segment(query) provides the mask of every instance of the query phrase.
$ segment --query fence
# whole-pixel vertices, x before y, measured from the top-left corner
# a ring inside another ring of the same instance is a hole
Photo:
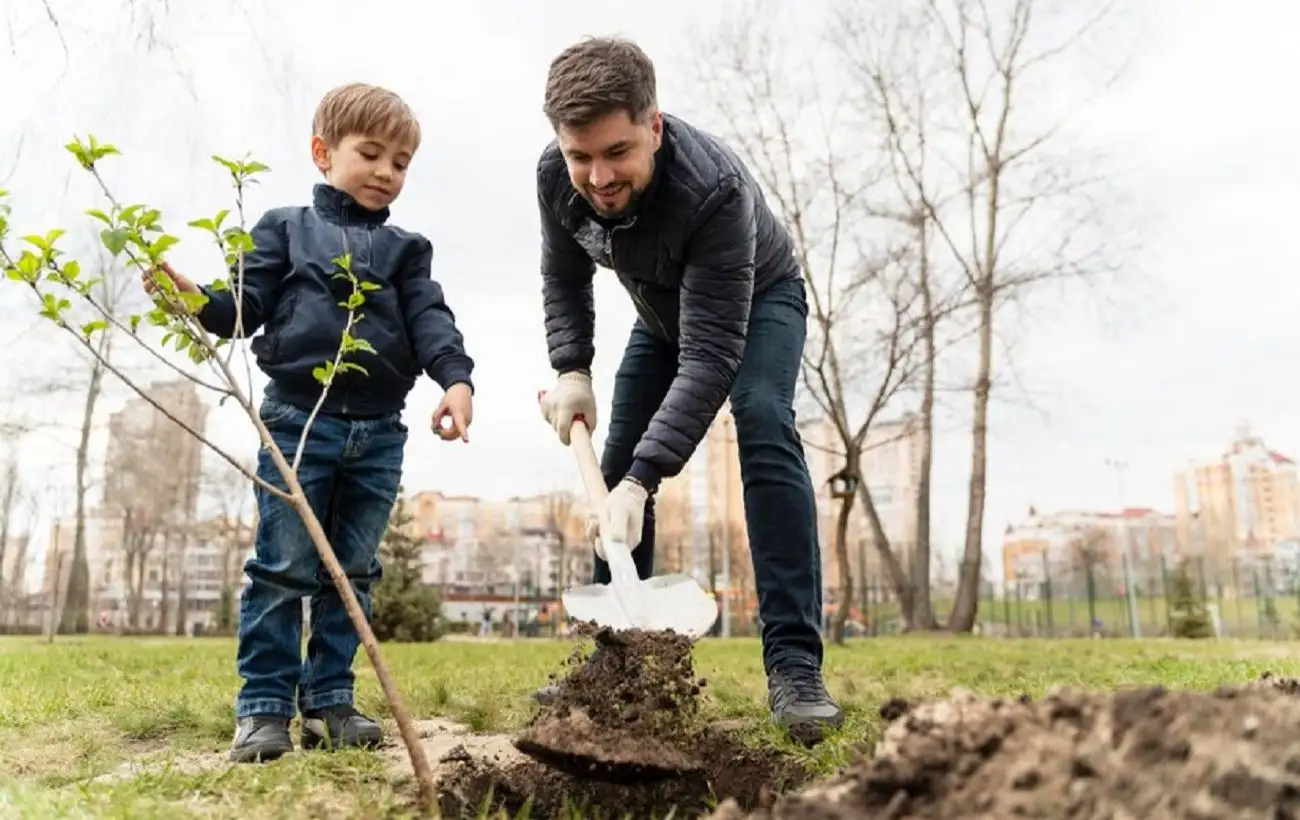
[[[1184,560],[1157,556],[1131,564],[1131,585],[1125,582],[1125,573],[1119,561],[1052,565],[1043,557],[1041,571],[1023,571],[997,591],[990,589],[982,602],[980,619],[990,632],[1026,636],[1086,635],[1131,636],[1135,614],[1139,633],[1143,637],[1170,635],[1170,613],[1177,608],[1180,595],[1204,605],[1222,637],[1284,639],[1300,636],[1300,561],[1279,559],[1269,556],[1218,557],[1194,556]],[[1182,574],[1185,587],[1180,591],[1176,582]]]

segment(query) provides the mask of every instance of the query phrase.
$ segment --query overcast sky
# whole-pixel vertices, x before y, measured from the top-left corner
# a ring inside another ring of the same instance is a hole
[[[440,391],[425,378],[410,397],[406,487],[499,497],[573,485],[573,464],[537,415],[535,391],[552,383],[542,330],[534,167],[551,133],[539,110],[547,65],[556,52],[584,34],[622,33],[636,38],[658,62],[662,106],[670,112],[702,111],[689,82],[683,34],[709,26],[696,1],[625,5],[586,2],[375,3],[362,15],[354,2],[178,2],[155,29],[155,47],[136,38],[148,0],[137,0],[134,21],[120,4],[81,0],[57,4],[67,57],[38,0],[6,2],[7,41],[0,50],[0,181],[19,150],[17,169],[3,184],[14,192],[16,230],[25,233],[59,224],[84,238],[92,223],[80,213],[103,202],[61,146],[74,133],[94,132],[125,152],[103,168],[117,196],[158,206],[181,242],[171,264],[204,282],[220,272],[215,250],[183,222],[228,206],[230,189],[208,155],[252,153],[274,169],[248,198],[251,215],[281,204],[305,203],[318,177],[307,154],[311,115],[322,92],[352,79],[381,83],[403,94],[421,117],[425,138],[392,219],[432,238],[435,268],[477,361],[475,418],[469,445],[439,443],[426,429]],[[1106,457],[1127,459],[1127,504],[1172,508],[1172,474],[1190,459],[1220,453],[1244,418],[1277,450],[1300,455],[1297,304],[1300,250],[1281,239],[1293,229],[1300,186],[1300,116],[1294,102],[1300,5],[1286,0],[1170,0],[1143,20],[1134,63],[1126,79],[1092,108],[1078,136],[1108,153],[1121,173],[1113,185],[1141,216],[1142,251],[1128,263],[1145,278],[1123,293],[1122,306],[1103,315],[1084,302],[1043,307],[1014,335],[1020,394],[992,406],[986,544],[996,551],[1003,527],[1032,504],[1045,508],[1115,508],[1118,494]],[[6,358],[0,411],[56,421],[64,427],[27,440],[22,464],[30,485],[69,509],[73,434],[80,402],[71,394],[41,401],[12,397],[19,383],[74,369],[70,341],[46,331],[31,335],[31,297],[9,282],[0,288]],[[963,396],[944,419],[936,457],[935,529],[941,550],[957,550],[964,522],[969,449]],[[611,273],[598,276],[597,385],[604,406],[633,311]],[[235,407],[214,411],[212,438],[247,457],[256,450],[252,428]],[[118,407],[126,394],[115,385],[104,410]]]

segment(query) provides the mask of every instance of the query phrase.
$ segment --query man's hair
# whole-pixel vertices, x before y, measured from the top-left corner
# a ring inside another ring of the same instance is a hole
[[[313,133],[335,147],[343,138],[353,135],[384,138],[409,146],[413,152],[421,141],[421,130],[417,119],[410,107],[395,93],[383,88],[363,83],[350,83],[328,91],[318,105],[313,121]]]
[[[608,37],[585,39],[565,49],[551,63],[547,80],[543,110],[554,129],[564,126],[579,128],[616,111],[625,111],[633,122],[639,122],[656,107],[656,82],[654,64],[639,46],[627,39]]]

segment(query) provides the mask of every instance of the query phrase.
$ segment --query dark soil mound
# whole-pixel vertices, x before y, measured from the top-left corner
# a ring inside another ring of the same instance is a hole
[[[988,701],[960,695],[951,700],[915,705],[893,700],[880,711],[891,722],[872,759],[860,762],[833,778],[749,815],[735,803],[720,806],[715,818],[869,818],[873,820],[999,818],[1034,818],[1178,820],[1226,820],[1300,818],[1300,697],[1300,682],[1266,677],[1259,684],[1223,688],[1212,694],[1168,691],[1160,687],[1113,693],[1056,692],[1041,700]]]
[[[559,695],[515,741],[518,748],[536,759],[504,766],[466,759],[440,783],[440,810],[448,817],[474,816],[484,803],[515,813],[531,801],[532,818],[563,817],[570,808],[580,809],[583,817],[660,817],[675,808],[677,818],[706,814],[717,802],[730,798],[746,810],[770,804],[778,794],[803,783],[807,775],[797,762],[774,748],[758,748],[737,734],[702,722],[699,707],[705,681],[695,678],[689,638],[672,634],[591,630],[599,650],[587,659],[579,649],[568,662],[574,670],[559,682]]]

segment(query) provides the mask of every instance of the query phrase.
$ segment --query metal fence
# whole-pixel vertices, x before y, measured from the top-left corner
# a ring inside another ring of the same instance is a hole
[[[981,603],[980,620],[983,628],[991,633],[1028,636],[1163,636],[1171,634],[1171,611],[1176,611],[1180,596],[1203,605],[1217,634],[1223,637],[1281,639],[1300,637],[1300,561],[1249,555],[1245,556],[1194,556],[1183,559],[1160,556],[1132,562],[1126,571],[1122,561],[1051,566],[1045,559],[1043,572],[1022,574],[997,588],[990,584]],[[1181,593],[1177,581],[1184,578]]]

